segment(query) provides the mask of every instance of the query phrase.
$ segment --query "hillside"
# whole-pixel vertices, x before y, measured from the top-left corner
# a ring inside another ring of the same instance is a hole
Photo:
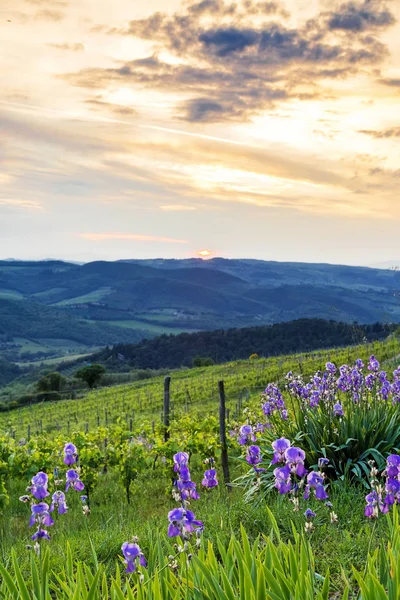
[[[268,382],[281,380],[289,370],[297,371],[302,368],[304,374],[310,375],[319,369],[323,369],[327,360],[333,360],[339,365],[352,362],[358,357],[368,360],[369,355],[374,354],[382,361],[391,360],[400,353],[400,342],[395,336],[382,341],[376,341],[370,344],[353,345],[342,348],[328,348],[306,353],[290,353],[251,361],[247,360],[229,362],[205,368],[185,369],[171,371],[171,397],[174,406],[173,415],[177,418],[190,411],[191,416],[199,416],[203,419],[218,415],[218,380],[224,379],[227,403],[232,415],[251,397],[258,399]],[[59,435],[61,431],[65,434],[70,433],[70,428],[89,428],[91,432],[101,426],[107,427],[129,425],[130,420],[141,427],[146,419],[149,426],[153,419],[158,425],[162,408],[163,375],[126,384],[90,390],[77,400],[61,400],[54,402],[41,402],[9,411],[0,411],[0,434],[12,430],[19,436],[26,436],[28,425],[32,433],[46,431],[49,437]]]
[[[366,342],[370,343],[375,341],[384,339],[393,331],[393,327],[379,323],[371,325],[352,325],[344,323],[319,319],[302,319],[296,321],[271,325],[248,328],[209,331],[171,336],[164,335],[132,345],[119,344],[111,348],[107,348],[91,356],[87,360],[104,363],[110,370],[124,369],[127,363],[132,368],[147,369],[174,368],[191,365],[196,356],[209,357],[216,363],[248,358],[253,352],[262,357],[275,356],[282,354],[311,351],[324,348],[339,347]]]
[[[164,334],[262,325],[305,318],[332,319],[349,323],[400,322],[400,304],[398,294],[400,287],[399,271],[322,264],[284,263],[249,260],[232,260],[217,258],[205,261],[200,259],[123,261],[111,262],[99,261],[81,265],[59,261],[26,262],[18,261],[0,261],[0,301],[1,355],[9,360],[28,360],[36,357],[83,353],[95,345],[131,342]]]
[[[60,352],[68,353],[98,348],[109,343],[118,343],[123,339],[127,342],[137,342],[145,336],[146,332],[126,330],[103,323],[98,323],[80,319],[65,311],[58,310],[52,307],[28,300],[5,299],[0,297],[0,355],[10,363],[32,356],[43,357],[47,355],[55,355]],[[5,360],[0,362],[0,374],[5,374]],[[16,372],[8,368],[9,373]]]

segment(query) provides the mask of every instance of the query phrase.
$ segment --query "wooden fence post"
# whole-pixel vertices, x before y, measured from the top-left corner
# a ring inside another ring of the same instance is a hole
[[[224,479],[226,485],[228,485],[228,490],[232,490],[228,484],[230,483],[230,478],[228,460],[227,446],[226,433],[226,407],[224,386],[224,382],[222,380],[218,382],[220,402],[219,409],[220,441],[221,453],[221,460]]]
[[[164,419],[164,441],[167,442],[170,436],[169,432],[170,420],[170,387],[171,377],[167,375],[164,380],[164,409],[163,413]]]

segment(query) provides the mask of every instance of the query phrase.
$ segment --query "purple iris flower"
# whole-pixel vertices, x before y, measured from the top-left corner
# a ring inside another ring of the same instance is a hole
[[[251,441],[255,442],[257,438],[254,434],[253,429],[251,425],[244,425],[240,427],[239,431],[238,442],[240,445],[244,445],[250,443]]]
[[[182,508],[176,508],[168,513],[168,518],[170,522],[168,529],[168,536],[171,537],[190,535],[196,529],[203,530],[203,523],[195,519],[195,515],[192,511]]]
[[[335,365],[331,362],[327,362],[325,366],[326,370],[327,371],[331,374],[335,374],[337,369]]]
[[[39,527],[37,531],[35,533],[31,538],[32,540],[45,539],[50,540],[50,537],[47,531]]]
[[[355,364],[358,370],[359,368],[360,370],[364,368],[364,364],[362,360],[363,359],[357,359],[355,362]]]
[[[250,465],[254,465],[258,464],[262,462],[261,451],[259,447],[259,446],[252,445],[248,447],[247,451],[246,460]]]
[[[178,472],[181,467],[186,466],[188,465],[189,457],[188,453],[184,452],[178,452],[173,456],[174,464],[174,472]]]
[[[369,518],[378,518],[379,510],[384,513],[388,512],[388,505],[382,504],[381,496],[376,490],[372,490],[365,498],[367,504],[365,508],[364,515]]]
[[[125,559],[125,563],[127,566],[126,573],[131,573],[136,571],[138,561],[141,566],[145,567],[147,566],[147,562],[138,544],[136,543],[125,542],[122,546],[121,549]]]
[[[319,391],[313,391],[310,398],[309,402],[309,406],[312,408],[317,407],[320,401],[320,395]]]
[[[58,514],[64,514],[66,513],[68,508],[66,502],[65,494],[61,491],[57,490],[52,496],[52,502],[50,506],[49,512],[53,512],[56,506],[57,508],[58,506]]]
[[[196,489],[196,483],[190,480],[185,481],[177,480],[177,486],[180,492],[181,500],[188,500],[189,498],[193,500],[199,500],[200,496]]]
[[[270,416],[273,412],[275,407],[274,406],[269,400],[262,405],[262,409],[263,413],[267,416]]]
[[[371,355],[368,366],[368,370],[375,372],[377,372],[378,371],[380,367],[380,363],[379,362],[374,355]]]
[[[387,457],[387,473],[389,477],[397,477],[397,476],[400,472],[400,455],[398,455],[392,454]]]
[[[273,473],[275,477],[275,486],[278,490],[280,494],[286,494],[292,489],[292,485],[290,480],[291,474],[290,466],[286,465],[283,467],[279,467],[275,469]]]
[[[369,373],[365,378],[365,384],[368,390],[372,390],[374,385],[375,381],[376,378],[374,373]]]
[[[204,472],[204,477],[202,481],[202,485],[207,488],[212,488],[218,486],[218,482],[215,469],[209,469]]]
[[[286,460],[290,463],[298,464],[299,463],[303,463],[305,459],[305,452],[301,449],[297,447],[290,447],[285,450],[285,456]]]
[[[297,447],[289,447],[285,452],[285,457],[287,462],[294,468],[296,473],[299,477],[303,477],[307,472],[304,466],[305,454],[303,450]]]
[[[77,491],[82,491],[85,487],[82,481],[80,480],[79,475],[74,469],[71,469],[67,471],[66,476],[66,490],[67,492],[70,487],[72,487]]]
[[[381,385],[380,393],[382,397],[383,400],[388,400],[390,392],[391,392],[391,385],[389,381],[387,380],[386,380],[382,382],[382,387]]]
[[[388,505],[393,505],[398,497],[400,490],[400,483],[398,479],[388,478],[386,482],[385,489],[387,494],[383,502]]]
[[[50,495],[47,488],[48,482],[48,477],[46,473],[42,472],[38,472],[32,479],[32,485],[30,488],[31,493],[36,499],[41,500],[45,498]]]
[[[307,479],[307,484],[305,494],[306,500],[308,497],[310,488],[314,489],[315,493],[315,497],[319,500],[324,500],[328,498],[328,496],[323,485],[323,477],[316,472],[313,471],[308,474]]]
[[[316,513],[315,513],[309,508],[307,508],[304,514],[308,521],[312,520],[311,519],[316,517]]]
[[[67,443],[64,447],[64,461],[63,461],[65,465],[70,466],[76,463],[77,459],[77,450],[76,446],[72,443]]]
[[[286,450],[290,448],[291,445],[289,440],[285,438],[280,438],[272,442],[272,447],[274,451],[273,458],[270,464],[282,463],[280,462],[285,462],[285,454]]]
[[[367,504],[364,511],[364,516],[370,518],[372,518],[374,514],[374,506],[371,504]]]
[[[344,413],[342,405],[340,403],[336,403],[333,407],[334,416],[344,416]]]
[[[54,522],[49,512],[49,505],[44,502],[39,502],[41,503],[31,505],[31,509],[32,513],[30,518],[29,525],[31,528],[36,522],[39,526],[41,525],[50,526],[54,524]]]
[[[181,494],[181,498],[185,500],[190,498],[197,501],[200,497],[196,489],[196,483],[191,480],[190,472],[188,467],[186,465],[182,465],[179,469],[179,479],[175,482]]]
[[[378,375],[378,378],[381,383],[384,383],[387,379],[387,373],[384,371],[380,371]]]

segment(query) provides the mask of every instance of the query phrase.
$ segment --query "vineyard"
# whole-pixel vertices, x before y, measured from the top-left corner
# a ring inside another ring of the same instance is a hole
[[[318,352],[244,361],[238,361],[212,367],[184,370],[171,373],[171,399],[172,421],[176,423],[184,414],[189,414],[199,420],[218,415],[218,380],[224,380],[227,400],[228,420],[237,421],[243,408],[253,401],[258,402],[260,393],[269,382],[282,380],[288,371],[300,371],[307,375],[323,369],[327,360],[335,360],[338,364],[349,363],[360,357],[365,359],[373,353],[385,361],[400,354],[400,343],[397,337],[392,336],[387,341],[350,347],[338,350],[324,350]],[[134,431],[153,422],[156,428],[162,421],[163,399],[163,377],[92,391],[83,398],[40,404],[0,413],[0,432],[7,434],[16,440],[45,435],[47,439],[56,437],[60,433],[64,436],[76,431],[92,432],[100,427],[111,428],[115,425]]]
[[[312,353],[233,362],[224,365],[171,372],[170,387],[162,377],[88,392],[85,397],[10,409],[0,414],[0,486],[1,540],[0,597],[44,599],[57,598],[166,598],[289,599],[400,598],[400,585],[388,566],[400,560],[400,544],[396,506],[400,491],[396,449],[400,446],[400,402],[399,339],[391,335],[386,341]]]

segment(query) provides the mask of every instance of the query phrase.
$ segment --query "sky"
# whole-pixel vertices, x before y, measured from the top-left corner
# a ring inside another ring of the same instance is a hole
[[[187,258],[206,248],[214,256],[369,265],[400,258],[399,237],[400,213],[400,0],[356,0],[349,2],[330,0],[146,0],[0,0],[0,258],[42,259],[55,258],[81,261],[160,257]]]

